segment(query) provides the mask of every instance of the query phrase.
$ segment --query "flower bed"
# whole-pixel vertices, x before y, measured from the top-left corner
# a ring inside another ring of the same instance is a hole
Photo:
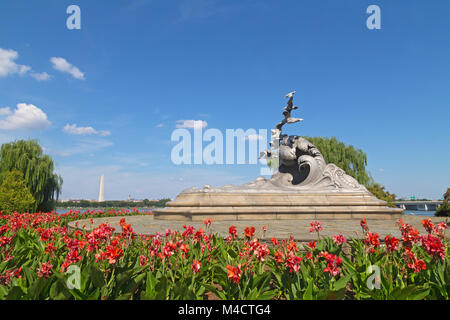
[[[362,240],[347,239],[340,234],[327,239],[320,236],[321,222],[312,221],[310,232],[317,233],[317,240],[302,244],[290,239],[274,239],[268,244],[254,237],[255,228],[250,226],[241,231],[231,225],[227,239],[210,233],[211,220],[206,220],[204,230],[185,225],[181,231],[168,230],[163,234],[148,236],[136,235],[124,216],[120,222],[121,230],[115,231],[107,222],[91,230],[68,230],[67,223],[74,220],[108,216],[123,216],[140,213],[136,210],[130,211],[90,212],[47,213],[0,215],[0,299],[262,299],[449,299],[450,277],[448,243],[445,237],[446,223],[435,225],[428,219],[422,221],[427,234],[420,234],[418,230],[400,220],[398,225],[402,234],[401,240],[388,235],[383,239],[371,231],[364,219],[360,222],[366,238]]]

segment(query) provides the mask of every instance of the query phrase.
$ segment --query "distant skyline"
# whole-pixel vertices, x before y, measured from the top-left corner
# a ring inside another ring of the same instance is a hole
[[[38,139],[46,152],[52,156],[64,181],[60,199],[98,199],[100,175],[105,175],[105,200],[135,198],[173,198],[181,191],[192,186],[235,184],[247,183],[260,175],[260,165],[176,165],[171,162],[171,133],[178,127],[189,128],[194,121],[201,121],[205,129],[271,129],[280,121],[286,93],[297,89],[295,104],[300,106],[295,115],[305,120],[287,127],[287,134],[333,137],[363,150],[369,159],[367,169],[376,181],[400,197],[440,199],[450,185],[449,121],[450,117],[450,36],[450,1],[344,1],[196,0],[121,0],[105,2],[82,0],[51,0],[33,1],[17,0],[0,2],[0,143],[21,139]],[[68,6],[73,4],[81,7],[81,30],[69,30],[66,25]],[[374,4],[381,8],[381,30],[369,30],[366,25],[368,7]]]

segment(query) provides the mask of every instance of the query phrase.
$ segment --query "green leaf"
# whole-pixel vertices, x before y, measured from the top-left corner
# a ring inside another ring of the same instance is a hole
[[[352,274],[348,274],[338,280],[334,285],[334,290],[338,291],[346,287],[352,276]]]
[[[106,284],[104,276],[104,273],[97,268],[96,266],[92,265],[91,265],[89,269],[89,272],[91,280],[94,286],[100,288],[104,286]]]
[[[308,284],[307,288],[304,294],[303,295],[303,299],[306,300],[313,300],[313,289],[314,285],[313,281],[309,281]]]
[[[8,294],[6,298],[6,300],[18,300],[22,298],[23,298],[24,294],[23,290],[18,286],[13,286],[15,287],[12,287]]]

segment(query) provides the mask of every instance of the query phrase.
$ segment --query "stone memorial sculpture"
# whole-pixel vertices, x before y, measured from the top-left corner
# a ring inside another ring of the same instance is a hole
[[[346,219],[357,219],[366,218],[383,219],[398,218],[403,210],[386,206],[386,202],[378,199],[356,180],[334,164],[326,164],[320,150],[305,138],[294,135],[289,136],[281,132],[284,125],[303,121],[303,119],[291,117],[291,112],[299,108],[293,105],[294,91],[287,94],[288,101],[283,113],[284,119],[276,125],[271,134],[270,149],[260,153],[260,157],[266,159],[268,163],[277,164],[277,169],[270,179],[259,177],[252,182],[240,186],[228,185],[221,187],[212,187],[207,185],[202,188],[191,188],[183,191],[175,200],[168,203],[166,208],[154,210],[155,219],[196,220],[211,218],[218,220],[296,219],[325,219],[329,218]]]

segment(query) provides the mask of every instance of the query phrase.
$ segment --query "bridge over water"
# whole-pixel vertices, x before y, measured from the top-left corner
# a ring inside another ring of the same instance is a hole
[[[442,200],[421,201],[417,201],[413,200],[411,201],[396,201],[395,204],[398,208],[401,208],[406,210],[427,211],[436,211],[437,209],[443,202]]]

